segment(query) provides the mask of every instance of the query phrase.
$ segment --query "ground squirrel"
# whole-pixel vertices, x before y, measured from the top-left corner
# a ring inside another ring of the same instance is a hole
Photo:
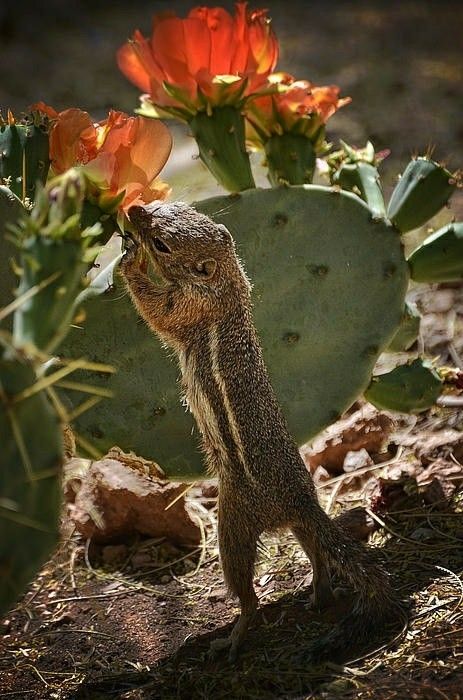
[[[252,583],[258,541],[263,532],[289,527],[312,563],[314,602],[319,609],[331,605],[334,598],[330,574],[335,573],[355,590],[357,595],[353,608],[325,640],[334,653],[364,638],[387,620],[396,617],[399,607],[387,574],[378,562],[375,552],[358,543],[325,514],[318,502],[312,479],[289,432],[269,379],[252,316],[250,283],[236,254],[233,240],[227,229],[183,203],[156,203],[131,207],[129,216],[136,233],[122,260],[121,271],[135,306],[148,325],[178,356],[185,399],[199,427],[208,469],[219,477],[219,547],[224,576],[230,592],[240,598],[241,614],[228,640],[217,640],[215,647],[230,647],[229,658],[234,659],[259,602]],[[143,249],[162,283],[153,283],[140,264],[140,253]]]

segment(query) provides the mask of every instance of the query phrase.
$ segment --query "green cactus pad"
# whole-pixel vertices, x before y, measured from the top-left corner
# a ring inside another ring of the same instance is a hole
[[[437,231],[424,240],[422,244],[412,253],[408,259],[412,279],[418,282],[451,282],[463,279],[463,223],[452,223]]]
[[[391,341],[386,349],[387,352],[405,352],[411,347],[418,337],[419,333],[421,317],[415,306],[406,302],[400,325]]]
[[[372,212],[374,218],[385,218],[385,207],[379,174],[375,166],[369,163],[359,161],[355,163],[346,163],[342,165],[333,177],[333,183],[338,184],[344,189],[353,192],[366,202]]]
[[[334,420],[366,389],[377,357],[390,340],[402,316],[408,273],[398,233],[384,221],[373,221],[370,210],[354,195],[323,187],[307,186],[248,191],[238,196],[212,198],[196,204],[197,208],[228,227],[237,241],[237,250],[254,284],[254,313],[271,377],[291,430],[301,445]],[[85,307],[87,316],[82,329],[72,329],[66,342],[67,354],[110,363],[119,370],[114,376],[101,377],[98,382],[114,391],[116,398],[87,411],[77,422],[77,431],[103,451],[115,443],[159,462],[170,476],[191,476],[202,473],[202,463],[192,418],[180,404],[177,366],[137,316],[118,279],[115,285],[97,299],[90,299]]]
[[[428,362],[419,358],[408,364],[400,366],[388,373],[374,377],[364,394],[365,398],[377,408],[406,413],[418,413],[426,410],[434,405],[441,392],[442,386],[442,381],[437,373]]]
[[[22,199],[27,197],[32,201],[34,197],[36,182],[40,181],[44,184],[47,178],[50,163],[49,158],[49,139],[45,129],[31,124],[12,124],[0,126],[0,178],[5,179],[9,178],[9,186],[16,195]]]
[[[392,194],[388,207],[387,216],[401,232],[407,232],[424,224],[432,217],[437,214],[448,201],[456,187],[456,181],[453,175],[446,169],[430,159],[420,157],[411,161],[406,168]]]
[[[58,475],[62,453],[61,431],[59,423],[43,390],[17,403],[11,402],[12,398],[36,382],[35,374],[31,366],[14,357],[0,358],[0,431],[1,439],[0,462],[0,569],[0,612],[6,611],[16,600],[50,554],[57,542],[61,494]],[[24,463],[24,450],[20,447],[23,437],[28,465]]]

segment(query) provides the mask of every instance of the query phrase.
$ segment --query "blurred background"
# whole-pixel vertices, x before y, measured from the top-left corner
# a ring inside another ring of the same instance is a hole
[[[463,2],[459,0],[364,0],[310,0],[304,1],[265,0],[250,4],[251,8],[268,7],[281,45],[280,69],[319,84],[337,83],[343,94],[352,96],[352,103],[338,112],[328,124],[327,137],[335,143],[342,138],[355,145],[363,145],[369,137],[377,149],[390,148],[392,152],[382,167],[386,189],[391,188],[397,175],[413,153],[422,153],[435,147],[434,156],[454,169],[463,165]],[[153,13],[171,9],[182,16],[197,3],[136,0],[49,0],[42,2],[0,0],[0,61],[3,69],[0,87],[0,107],[18,112],[37,100],[43,100],[58,109],[75,106],[88,110],[96,119],[103,119],[110,107],[131,113],[138,105],[138,90],[121,75],[114,60],[117,48],[138,28],[149,35]],[[166,179],[194,157],[195,147],[185,128],[174,126],[176,147],[165,175]],[[175,194],[184,197],[191,187],[212,193],[215,188],[209,176],[197,162],[179,181]],[[461,217],[463,213],[463,196],[454,196],[452,210]],[[222,2],[223,6],[233,10],[233,2]],[[195,184],[190,184],[194,172]]]

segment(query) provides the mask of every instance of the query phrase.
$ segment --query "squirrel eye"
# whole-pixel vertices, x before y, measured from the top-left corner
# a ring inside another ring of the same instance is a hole
[[[154,237],[153,242],[153,244],[157,251],[163,253],[169,253],[171,252],[167,245],[159,238],[158,237]]]

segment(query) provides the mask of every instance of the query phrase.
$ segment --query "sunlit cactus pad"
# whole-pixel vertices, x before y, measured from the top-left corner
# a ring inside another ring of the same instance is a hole
[[[369,383],[375,360],[394,334],[401,319],[408,280],[408,270],[398,233],[387,222],[372,219],[371,211],[354,195],[323,187],[309,186],[248,191],[236,196],[218,197],[196,203],[195,207],[229,228],[237,243],[238,252],[254,285],[254,313],[272,380],[293,434],[301,444],[333,421],[359,396]],[[118,279],[115,286],[97,300],[87,302],[85,326],[71,331],[67,344],[67,354],[112,363],[119,372],[99,380],[114,391],[117,397],[83,414],[76,429],[102,451],[115,443],[159,462],[170,475],[195,475],[203,470],[193,420],[180,403],[176,366],[151,332],[140,322]]]

